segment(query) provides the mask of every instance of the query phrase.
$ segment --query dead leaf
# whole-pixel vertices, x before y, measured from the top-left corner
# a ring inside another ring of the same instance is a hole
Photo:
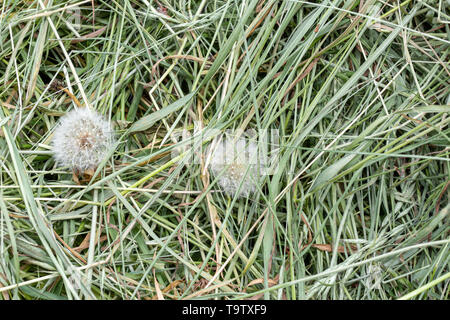
[[[312,248],[313,247],[322,251],[331,252],[333,252],[333,248],[332,245],[328,244],[312,244]],[[357,247],[354,245],[349,245],[349,248],[345,248],[345,247],[340,245],[339,247],[338,245],[337,251],[340,253],[344,253],[349,251],[349,250],[353,251],[357,251]]]

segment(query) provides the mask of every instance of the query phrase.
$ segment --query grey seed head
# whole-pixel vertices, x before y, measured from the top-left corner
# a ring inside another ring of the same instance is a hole
[[[96,167],[104,158],[114,143],[114,133],[111,124],[101,115],[95,111],[88,108],[78,108],[69,112],[61,118],[55,130],[52,145],[55,159],[58,164],[82,171]]]
[[[218,184],[223,191],[231,196],[243,197],[247,197],[257,190],[258,176],[263,173],[263,169],[264,159],[258,153],[258,147],[256,143],[242,138],[235,140],[231,138],[226,138],[215,146],[212,145],[208,150],[208,153],[212,153],[209,167],[214,176],[218,178]]]

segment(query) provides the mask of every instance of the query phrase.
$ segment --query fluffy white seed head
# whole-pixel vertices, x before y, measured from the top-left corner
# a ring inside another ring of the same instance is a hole
[[[61,118],[59,123],[54,133],[53,146],[54,156],[58,164],[69,167],[76,170],[83,171],[96,168],[98,164],[102,161],[114,143],[114,134],[113,129],[109,121],[105,120],[103,116],[89,108],[78,108],[69,112]]]
[[[247,197],[257,190],[256,186],[263,172],[264,159],[258,153],[258,147],[256,143],[246,139],[240,138],[235,141],[233,138],[225,138],[216,145],[212,144],[208,151],[211,157],[209,167],[214,176],[218,178],[218,184],[222,190],[231,196],[243,197]]]

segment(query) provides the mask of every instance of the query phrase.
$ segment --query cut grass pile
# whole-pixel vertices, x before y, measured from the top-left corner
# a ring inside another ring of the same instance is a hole
[[[4,0],[0,6],[0,299],[449,299],[449,161],[450,3],[445,0],[424,1],[332,0],[327,1],[273,0],[206,0],[198,1],[146,0],[100,1]],[[259,181],[257,191],[249,197],[233,197],[221,191],[217,178],[209,173],[207,160],[187,148],[181,133],[189,130],[198,144],[207,147],[214,134],[201,141],[195,133],[237,130],[278,133],[276,170]],[[75,107],[76,100],[106,116],[115,125],[117,142],[89,180],[76,184],[70,169],[56,165],[51,150],[52,135],[60,117]]]

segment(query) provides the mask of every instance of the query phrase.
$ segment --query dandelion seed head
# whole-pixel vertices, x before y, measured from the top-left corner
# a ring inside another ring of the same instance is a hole
[[[233,138],[226,138],[214,146],[214,144],[209,148],[208,153],[212,153],[209,167],[214,176],[218,178],[218,184],[223,191],[231,196],[246,197],[255,192],[257,189],[258,178],[263,172],[264,159],[258,153],[258,148],[255,142],[240,138],[235,141]]]
[[[83,171],[94,168],[102,161],[114,143],[114,135],[112,126],[104,117],[95,111],[88,108],[78,108],[69,112],[60,119],[60,122],[54,132],[53,145],[54,157],[58,164],[69,167],[76,170]]]

